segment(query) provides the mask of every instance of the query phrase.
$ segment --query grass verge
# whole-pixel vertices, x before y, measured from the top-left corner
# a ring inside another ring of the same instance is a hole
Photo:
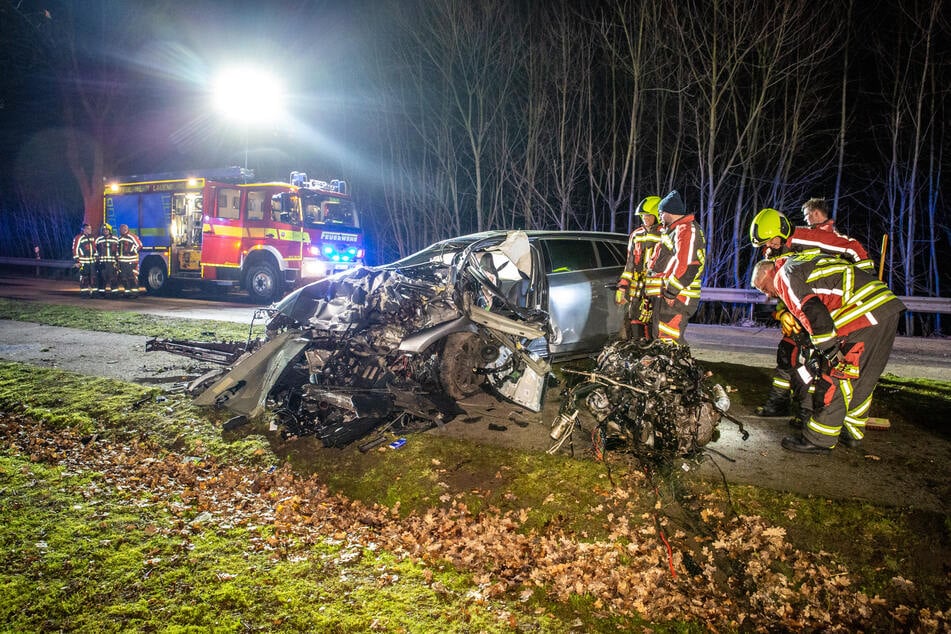
[[[246,341],[250,333],[252,338],[263,336],[265,323],[258,321],[253,327],[235,322],[172,318],[119,310],[99,311],[83,307],[15,301],[0,297],[0,319],[4,319],[101,332],[117,333],[162,338],[207,341]]]
[[[13,631],[59,629],[90,631],[513,631],[638,631],[648,624],[656,631],[741,630],[754,619],[788,629],[812,622],[801,615],[822,605],[837,620],[854,610],[855,625],[921,630],[946,621],[946,581],[941,570],[922,565],[922,553],[948,550],[948,519],[862,504],[784,495],[754,487],[731,487],[732,509],[722,489],[675,474],[660,474],[648,481],[636,463],[615,462],[611,480],[600,463],[531,454],[420,435],[398,452],[322,450],[306,465],[283,462],[280,441],[268,433],[222,434],[215,419],[182,400],[131,384],[0,362],[0,406],[5,438],[0,457],[0,586],[4,591],[0,617]]]

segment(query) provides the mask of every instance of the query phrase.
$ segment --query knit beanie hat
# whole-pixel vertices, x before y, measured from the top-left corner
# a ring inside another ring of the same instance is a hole
[[[673,190],[663,198],[659,204],[658,209],[660,213],[668,213],[674,215],[685,215],[685,207],[682,198],[677,190]]]

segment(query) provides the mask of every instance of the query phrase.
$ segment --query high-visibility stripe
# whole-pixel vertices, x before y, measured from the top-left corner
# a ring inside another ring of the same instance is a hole
[[[861,422],[849,420],[847,416],[843,424],[843,425],[848,431],[849,435],[853,438],[860,440],[865,437],[864,431],[866,426],[864,421]]]
[[[850,265],[843,264],[839,265],[825,265],[820,262],[806,280],[808,282],[815,282],[820,280],[826,278],[849,273],[852,270]]]
[[[831,333],[825,333],[814,335],[810,337],[812,343],[818,346],[836,338],[837,334],[835,332]]]
[[[834,427],[823,425],[814,419],[816,418],[810,418],[807,427],[811,430],[818,434],[832,438],[837,438],[841,430],[841,425]]]
[[[846,311],[836,311],[833,315],[834,324],[839,328],[866,315],[880,306],[894,299],[894,296],[882,295],[864,304],[857,306],[850,306]]]
[[[859,420],[867,419],[872,400],[872,396],[870,394],[862,403],[857,406],[851,407],[848,413],[848,416]]]
[[[226,225],[220,225],[208,223],[203,223],[203,232],[223,237],[242,237],[244,232],[243,228]]]
[[[310,234],[305,231],[280,229],[269,227],[265,228],[251,227],[245,227],[208,223],[204,223],[202,229],[204,233],[209,233],[219,237],[234,238],[263,239],[271,239],[311,244]]]
[[[851,380],[847,379],[839,379],[839,386],[842,392],[843,398],[846,405],[846,410],[849,411],[851,401],[854,391]]]

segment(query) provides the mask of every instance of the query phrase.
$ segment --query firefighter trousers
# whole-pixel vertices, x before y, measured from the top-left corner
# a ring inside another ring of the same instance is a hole
[[[812,400],[811,379],[807,380],[800,371],[804,361],[802,350],[799,344],[792,338],[784,335],[777,348],[777,364],[773,374],[772,386],[778,393],[791,394],[793,404],[799,408],[799,412],[810,412],[812,408]]]
[[[864,438],[865,424],[869,416],[874,389],[886,365],[894,343],[900,313],[883,318],[878,324],[849,333],[841,347],[847,361],[859,367],[858,379],[837,378],[830,375],[830,368],[824,368],[820,376],[816,377],[813,404],[813,415],[803,430],[804,437],[814,444],[825,447],[835,447],[844,427],[853,439]]]
[[[648,338],[650,337],[650,324],[644,321],[645,316],[649,316],[649,311],[645,309],[645,304],[650,307],[649,298],[633,298],[625,304],[619,336],[621,340]]]
[[[126,293],[134,292],[138,290],[138,283],[136,266],[137,262],[119,262],[118,269],[119,284],[125,289]]]
[[[684,332],[690,318],[696,313],[698,301],[694,300],[687,302],[681,301],[680,296],[673,301],[673,306],[669,305],[666,299],[662,295],[654,298],[651,323],[651,339],[660,339],[682,344]]]
[[[81,292],[86,292],[91,293],[96,286],[95,272],[96,266],[94,262],[88,262],[86,263],[81,263],[79,269],[79,287]]]
[[[105,292],[107,285],[113,291],[118,291],[116,266],[115,262],[108,261],[98,263],[98,288],[99,292]]]

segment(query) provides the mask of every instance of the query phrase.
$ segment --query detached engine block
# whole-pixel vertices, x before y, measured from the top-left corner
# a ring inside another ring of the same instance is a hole
[[[595,370],[574,373],[583,379],[568,389],[558,418],[553,425],[551,435],[553,442],[551,452],[557,451],[580,423],[578,418],[593,420],[592,438],[598,455],[609,447],[624,447],[648,459],[662,461],[695,455],[716,436],[721,415],[729,406],[729,400],[722,386],[705,387],[705,373],[690,355],[689,347],[658,341],[618,341],[606,347],[598,357]]]

